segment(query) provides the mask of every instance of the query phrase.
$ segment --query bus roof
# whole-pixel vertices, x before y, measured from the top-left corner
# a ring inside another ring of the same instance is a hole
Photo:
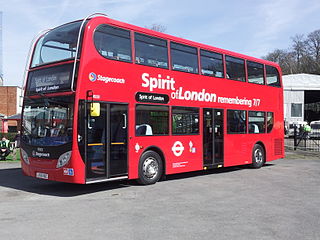
[[[255,61],[260,63],[274,66],[278,68],[278,70],[281,70],[278,64],[274,62],[269,61],[262,59],[239,53],[216,47],[209,45],[200,43],[171,35],[164,33],[145,28],[134,25],[116,20],[113,19],[106,16],[98,16],[87,19],[90,20],[102,18],[100,19],[106,19],[109,24],[118,26],[127,29],[150,35],[161,38],[180,43],[188,45],[195,47],[198,47],[205,50],[213,51],[224,54],[249,60]],[[77,21],[71,21],[73,22],[68,22],[70,23],[75,22]]]

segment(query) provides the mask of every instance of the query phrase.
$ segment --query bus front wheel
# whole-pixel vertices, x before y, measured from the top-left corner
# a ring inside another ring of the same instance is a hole
[[[139,177],[138,181],[140,184],[147,185],[156,183],[160,178],[162,174],[163,169],[163,165],[162,160],[158,153],[155,152],[150,150],[143,153],[140,159],[139,164]]]
[[[252,165],[250,165],[254,168],[260,168],[265,164],[265,160],[266,160],[264,148],[259,144],[255,144],[253,149],[252,156]]]

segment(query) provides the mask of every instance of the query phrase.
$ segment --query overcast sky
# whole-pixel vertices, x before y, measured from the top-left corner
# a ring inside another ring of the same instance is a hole
[[[99,12],[107,14],[109,17],[143,27],[152,25],[154,23],[162,24],[167,28],[166,33],[199,42],[260,58],[275,49],[287,49],[291,43],[291,37],[297,34],[307,34],[320,28],[320,0],[201,0],[100,0],[0,0],[0,9],[3,13],[3,64],[5,85],[12,85],[21,86],[27,56],[31,42],[34,36],[42,30],[52,28],[67,22],[83,18],[92,13]]]

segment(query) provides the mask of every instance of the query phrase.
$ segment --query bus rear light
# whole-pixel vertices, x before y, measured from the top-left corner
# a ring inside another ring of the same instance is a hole
[[[30,162],[27,154],[22,148],[21,150],[21,155],[24,162],[28,165],[30,164]]]
[[[57,166],[55,167],[60,168],[64,166],[69,162],[71,156],[71,152],[73,151],[69,151],[65,153],[60,156],[58,160],[57,165]]]

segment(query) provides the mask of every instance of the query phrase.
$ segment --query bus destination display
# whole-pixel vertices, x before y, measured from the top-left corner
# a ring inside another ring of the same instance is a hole
[[[27,91],[29,95],[38,94],[57,92],[63,91],[67,91],[71,89],[72,67],[69,63],[68,65],[59,66],[46,69],[35,70],[29,74],[28,86]]]

